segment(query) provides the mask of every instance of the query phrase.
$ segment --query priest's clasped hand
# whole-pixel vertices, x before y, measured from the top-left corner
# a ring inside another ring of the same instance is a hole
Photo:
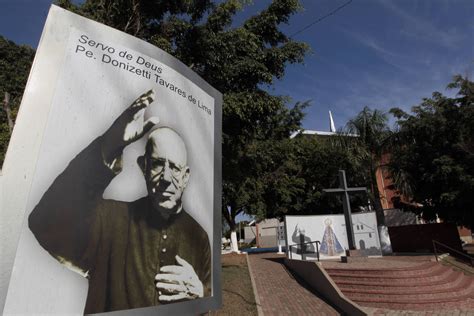
[[[160,273],[155,275],[156,287],[159,292],[159,302],[169,302],[187,299],[193,299],[203,297],[203,286],[192,266],[186,261],[177,255],[175,258],[178,265],[174,265],[164,266],[160,268]]]

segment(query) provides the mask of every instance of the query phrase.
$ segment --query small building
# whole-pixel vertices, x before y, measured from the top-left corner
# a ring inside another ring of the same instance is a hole
[[[284,228],[284,223],[275,218],[270,219],[266,219],[252,225],[244,227],[244,242],[250,244],[255,243],[256,247],[261,248],[269,248],[276,247],[280,244],[283,245],[281,241],[285,241]]]

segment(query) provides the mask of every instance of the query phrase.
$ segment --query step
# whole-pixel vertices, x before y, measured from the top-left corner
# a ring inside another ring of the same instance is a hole
[[[350,284],[373,285],[401,286],[416,286],[421,284],[424,285],[429,285],[433,283],[438,283],[442,281],[450,281],[457,276],[457,272],[449,268],[445,268],[441,273],[434,275],[417,277],[415,276],[409,277],[391,278],[387,278],[383,276],[371,276],[363,275],[365,276],[343,275],[330,275],[334,282],[339,285],[342,284]]]
[[[474,300],[472,299],[461,298],[455,301],[445,302],[434,302],[426,303],[422,302],[414,303],[402,303],[404,304],[396,303],[370,302],[356,302],[361,306],[377,308],[383,308],[393,310],[421,311],[432,311],[437,312],[441,310],[451,311],[458,310],[468,310],[472,312],[474,309]],[[458,315],[469,315],[471,314],[465,313],[461,313]]]
[[[341,286],[351,286],[349,287],[360,285],[371,286],[394,287],[413,287],[422,286],[439,285],[443,284],[457,280],[460,276],[464,275],[462,272],[449,269],[441,274],[435,277],[414,278],[404,279],[406,278],[398,279],[373,278],[369,279],[347,278],[336,277],[332,278],[335,283]]]
[[[360,275],[375,274],[387,276],[391,275],[396,276],[415,276],[421,273],[429,273],[438,270],[444,266],[436,262],[426,262],[426,263],[415,265],[410,267],[394,268],[344,268],[340,267],[336,268],[325,268],[325,270],[329,275],[336,274],[345,274]]]
[[[339,288],[343,293],[357,293],[376,294],[380,293],[393,294],[399,294],[408,293],[412,294],[423,293],[435,293],[455,290],[459,288],[464,288],[469,286],[474,281],[473,279],[463,275],[462,273],[458,273],[456,277],[450,282],[443,282],[439,284],[422,285],[412,286],[398,286],[376,285],[364,285],[356,284],[340,285]]]
[[[386,293],[370,294],[354,292],[343,292],[348,298],[356,302],[376,302],[397,303],[412,304],[420,302],[448,302],[462,298],[474,298],[474,283],[470,282],[467,287],[460,288],[450,291],[431,293],[421,293],[417,294],[405,293],[402,294],[398,293]]]
[[[450,270],[450,268],[440,264],[436,264],[425,269],[420,269],[404,271],[394,270],[368,270],[370,269],[364,270],[360,269],[356,270],[340,269],[337,270],[333,269],[327,269],[326,272],[332,277],[346,277],[371,278],[378,278],[382,277],[388,279],[410,278],[417,277],[425,277],[434,276],[438,275],[444,271]]]

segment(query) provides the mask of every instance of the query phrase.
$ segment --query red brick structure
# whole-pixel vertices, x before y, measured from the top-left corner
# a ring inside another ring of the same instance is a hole
[[[459,235],[462,241],[463,241],[467,243],[473,243],[472,232],[471,230],[465,227],[461,226],[459,226],[458,229]]]
[[[377,184],[380,195],[380,199],[383,209],[390,209],[395,208],[393,202],[393,198],[397,197],[401,197],[399,193],[395,190],[393,186],[393,182],[388,171],[387,167],[386,167],[389,162],[390,154],[386,153],[385,155],[384,153],[380,162],[380,166],[376,172],[376,176]]]

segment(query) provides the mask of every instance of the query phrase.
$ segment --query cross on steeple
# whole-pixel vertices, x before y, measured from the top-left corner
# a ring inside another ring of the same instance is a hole
[[[343,207],[346,226],[347,238],[348,236],[349,249],[352,250],[356,249],[355,240],[352,222],[351,214],[351,210],[349,196],[349,192],[358,192],[362,191],[367,192],[366,187],[358,187],[350,188],[348,187],[344,170],[339,170],[339,188],[329,189],[323,189],[323,192],[330,193],[343,193]]]

